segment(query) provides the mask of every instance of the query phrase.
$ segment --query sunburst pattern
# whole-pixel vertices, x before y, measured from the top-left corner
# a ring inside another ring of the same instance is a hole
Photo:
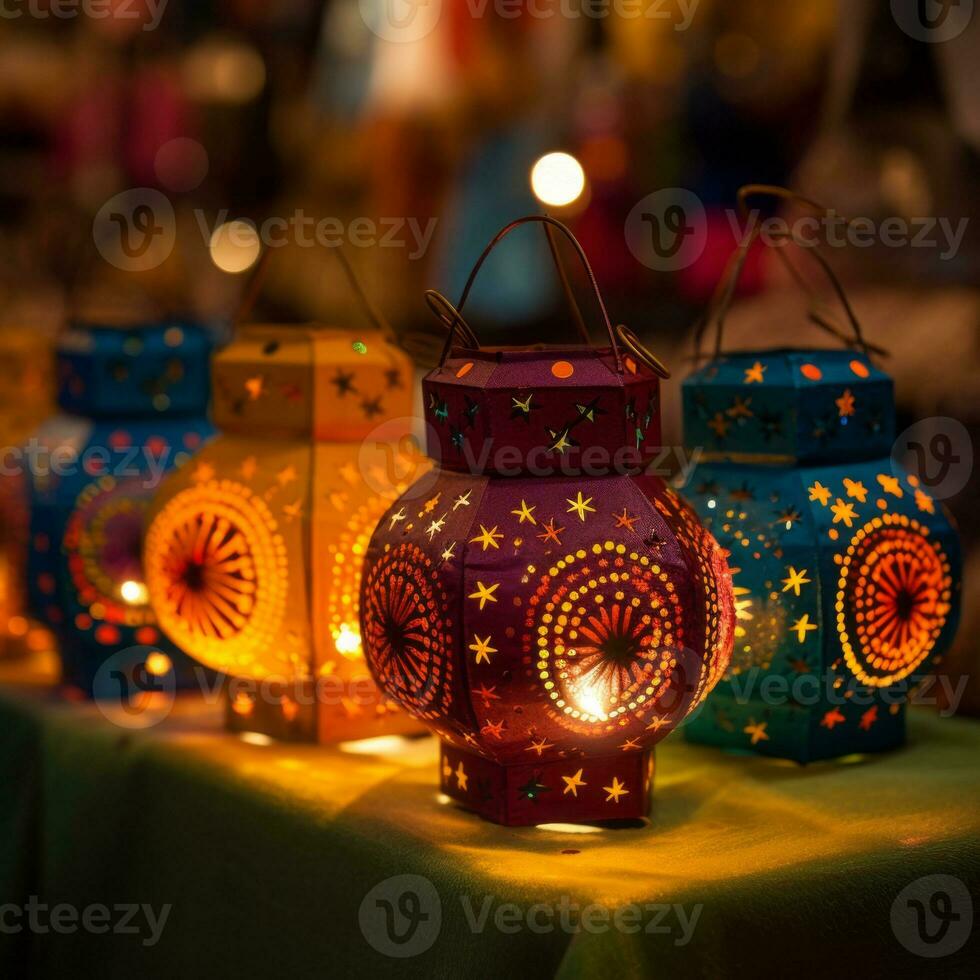
[[[919,522],[902,515],[884,515],[869,522],[856,533],[842,559],[837,598],[837,629],[848,667],[863,683],[885,687],[911,675],[928,658],[949,616],[952,584],[950,566],[939,545],[928,538],[928,531]]]

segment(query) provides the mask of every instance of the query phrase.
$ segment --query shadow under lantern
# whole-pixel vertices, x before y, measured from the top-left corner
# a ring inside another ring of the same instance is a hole
[[[429,453],[439,465],[391,506],[371,540],[363,581],[362,628],[368,662],[381,688],[441,737],[441,788],[446,795],[489,819],[511,825],[640,817],[648,812],[653,763],[652,749],[708,691],[728,663],[733,613],[730,579],[721,551],[688,507],[658,477],[639,475],[660,446],[660,365],[623,326],[614,331],[596,289],[609,337],[609,347],[576,346],[483,349],[456,309],[437,293],[427,297],[451,332],[441,364],[423,380]],[[595,286],[587,259],[571,233],[553,219],[528,218],[510,224],[490,244],[471,274],[460,309],[487,254],[512,228],[535,219],[568,235]]]
[[[164,631],[194,658],[230,677],[225,689],[227,728],[296,741],[340,741],[417,730],[417,726],[377,691],[365,666],[358,623],[360,573],[369,537],[378,519],[399,492],[401,478],[413,479],[424,461],[410,433],[414,371],[406,355],[379,329],[357,331],[319,326],[245,324],[237,328],[235,341],[214,360],[214,415],[221,433],[186,470],[174,476],[159,493],[144,546],[150,596]]]
[[[735,647],[729,673],[684,728],[689,740],[805,762],[898,746],[904,741],[906,700],[918,677],[953,640],[960,604],[960,555],[957,536],[940,504],[892,461],[895,409],[892,379],[872,364],[857,321],[844,300],[854,333],[854,350],[782,349],[721,354],[721,326],[715,357],[683,383],[684,440],[689,452],[701,447],[701,460],[684,488],[688,499],[728,553],[734,581],[737,615]]]
[[[117,652],[131,650],[150,676],[173,679],[179,687],[193,684],[192,662],[161,638],[149,601],[140,557],[145,513],[162,474],[184,463],[214,432],[206,416],[209,398],[208,364],[212,345],[204,328],[186,324],[166,323],[126,327],[75,324],[59,338],[56,357],[59,414],[44,424],[35,436],[41,449],[31,480],[28,585],[31,608],[55,632],[60,648],[63,681],[88,693],[103,693],[100,667]]]

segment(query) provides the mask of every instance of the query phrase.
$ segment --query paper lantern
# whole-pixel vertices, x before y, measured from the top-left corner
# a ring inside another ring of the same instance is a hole
[[[415,726],[377,691],[364,664],[358,622],[360,572],[370,532],[399,490],[401,476],[413,477],[424,462],[407,433],[412,406],[413,368],[407,357],[377,330],[356,332],[316,326],[240,326],[235,342],[214,359],[215,420],[222,433],[183,471],[174,475],[160,491],[144,545],[148,587],[159,621],[171,639],[199,661],[232,677],[226,691],[228,728],[295,740],[345,740],[412,730]]]
[[[8,376],[0,390],[0,439],[5,449],[0,465],[0,656],[14,656],[32,649],[44,649],[50,646],[49,634],[27,618],[24,582],[28,543],[28,526],[25,460],[11,451],[19,447],[51,412],[54,402],[52,359],[53,340],[42,330],[31,327],[12,328],[8,326],[0,329],[0,359]]]
[[[684,492],[731,557],[737,608],[736,640],[729,672],[685,729],[690,740],[744,749],[803,762],[896,746],[904,740],[904,703],[913,682],[953,640],[959,610],[960,554],[956,535],[940,504],[891,460],[895,411],[892,381],[860,351],[743,351],[714,359],[683,383],[684,439],[690,453],[700,446],[704,453]]]
[[[729,576],[720,550],[687,506],[656,477],[639,475],[660,444],[660,366],[623,327],[615,334],[606,318],[610,347],[482,349],[456,310],[439,298],[454,333],[464,336],[423,383],[429,452],[439,467],[388,509],[370,543],[362,590],[362,629],[368,663],[383,690],[440,735],[442,792],[491,820],[510,825],[639,817],[648,811],[653,746],[708,692],[728,660],[733,612]],[[469,285],[491,247],[525,218],[501,231],[478,264]]]
[[[30,484],[30,545],[27,574],[30,603],[38,617],[55,631],[60,647],[64,681],[91,693],[100,667],[112,654],[135,647],[145,648],[147,672],[157,676],[174,676],[175,684],[192,684],[191,662],[161,638],[148,598],[140,557],[145,513],[162,474],[183,464],[214,432],[208,420],[210,339],[202,327],[186,324],[167,323],[134,327],[76,325],[60,338],[57,350],[58,400],[62,412],[44,424],[35,437],[40,448]]]

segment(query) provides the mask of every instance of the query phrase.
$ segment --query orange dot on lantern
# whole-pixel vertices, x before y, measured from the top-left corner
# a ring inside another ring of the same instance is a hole
[[[107,624],[102,624],[95,630],[95,638],[98,643],[106,646],[115,644],[120,641],[120,632],[115,626]]]
[[[158,640],[159,635],[157,629],[147,626],[139,629],[136,633],[135,637],[137,642],[141,645],[154,645]]]
[[[806,379],[814,381],[818,381],[822,379],[822,372],[815,364],[808,363],[801,366],[801,372]]]
[[[629,357],[625,357],[624,363],[628,371],[633,374],[637,374],[637,366],[635,361]]]
[[[566,379],[572,376],[574,372],[574,367],[569,361],[557,361],[552,366],[551,371],[554,377],[561,379]]]
[[[474,366],[473,362],[468,362],[464,364],[457,370],[456,375],[457,378],[463,378],[472,370]]]
[[[850,362],[850,368],[857,377],[863,378],[867,378],[870,373],[868,366],[861,361],[855,359]]]

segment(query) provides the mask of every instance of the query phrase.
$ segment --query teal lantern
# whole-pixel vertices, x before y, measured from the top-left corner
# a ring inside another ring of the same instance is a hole
[[[684,442],[689,453],[702,452],[684,492],[728,556],[733,572],[737,616],[734,652],[729,671],[685,728],[689,740],[806,762],[898,746],[904,741],[904,707],[913,686],[936,656],[951,647],[959,613],[960,555],[957,536],[944,511],[915,478],[892,463],[895,409],[892,378],[873,365],[853,312],[847,307],[855,333],[854,349],[825,351],[792,349],[722,353],[720,338],[715,356],[683,383]]]

